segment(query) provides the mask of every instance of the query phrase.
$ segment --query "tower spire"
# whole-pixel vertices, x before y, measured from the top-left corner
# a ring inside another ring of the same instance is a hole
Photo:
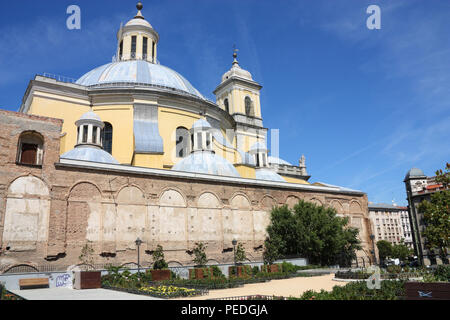
[[[135,18],[144,19],[145,19],[142,14],[141,11],[143,9],[143,5],[142,2],[139,1],[136,6],[136,7],[138,10],[138,12],[136,16],[135,17]]]
[[[235,65],[239,65],[238,61],[237,60],[237,52],[240,50],[236,48],[236,45],[233,45],[233,56],[234,60],[233,62],[233,66]]]

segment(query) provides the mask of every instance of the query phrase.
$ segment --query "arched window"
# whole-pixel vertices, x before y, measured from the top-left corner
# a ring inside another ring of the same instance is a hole
[[[188,156],[189,150],[188,142],[189,136],[189,132],[186,128],[182,127],[178,127],[176,130],[176,156],[179,158],[183,158],[187,156]]]
[[[143,44],[142,51],[143,49],[142,55],[142,59],[147,59],[148,45],[148,39],[147,37],[143,37]]]
[[[228,99],[225,99],[224,102],[225,110],[228,114],[229,112],[229,103]]]
[[[137,36],[132,36],[131,51],[131,59],[135,59],[136,57],[136,50],[137,40]]]
[[[102,139],[103,149],[107,152],[111,154],[112,154],[112,145],[113,133],[113,129],[112,125],[108,122],[104,122],[105,125],[103,130]]]
[[[247,116],[254,116],[253,103],[249,96],[245,97],[245,112]]]
[[[21,164],[34,165],[42,165],[43,161],[43,146],[44,142],[43,138],[39,133],[35,132],[25,132],[20,135],[18,146],[17,162]]]

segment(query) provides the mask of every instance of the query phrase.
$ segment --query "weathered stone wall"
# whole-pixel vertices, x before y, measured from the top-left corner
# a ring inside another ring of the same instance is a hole
[[[248,258],[253,261],[261,258],[266,227],[270,220],[270,211],[273,206],[286,204],[291,207],[301,199],[336,208],[340,215],[351,217],[351,224],[359,229],[364,248],[358,255],[367,256],[371,248],[366,194],[333,193],[292,190],[273,187],[210,181],[197,181],[189,178],[153,176],[136,173],[124,173],[105,170],[54,165],[59,161],[59,144],[61,121],[0,111],[0,247],[3,253],[0,257],[0,264],[51,264],[65,265],[78,264],[82,247],[89,241],[95,253],[93,257],[95,263],[122,263],[136,261],[136,238],[140,237],[143,241],[141,248],[141,261],[145,266],[152,262],[151,253],[159,243],[164,247],[166,260],[174,264],[190,264],[193,258],[190,254],[197,241],[207,243],[207,257],[216,263],[233,261],[232,240],[235,239],[244,244]],[[19,134],[26,130],[37,130],[44,138],[44,161],[42,167],[25,166],[16,164],[15,157]]]

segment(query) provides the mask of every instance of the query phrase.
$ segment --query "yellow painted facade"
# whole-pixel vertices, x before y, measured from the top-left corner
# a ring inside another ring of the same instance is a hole
[[[164,143],[164,148],[163,165],[167,167],[172,166],[181,159],[176,157],[176,129],[180,127],[185,127],[188,131],[196,121],[200,119],[199,115],[180,110],[163,107],[158,108],[159,131]]]
[[[164,155],[152,154],[140,154],[136,153],[133,158],[132,165],[138,167],[156,168],[161,169],[171,169],[167,167],[164,167],[163,156]]]
[[[76,144],[77,136],[75,123],[82,115],[90,110],[90,108],[86,101],[74,101],[63,96],[54,94],[47,94],[43,92],[35,91],[30,107],[29,114],[62,119],[64,120],[62,128],[62,132],[67,134],[61,142],[61,154],[69,150],[73,149]]]
[[[235,167],[239,173],[241,177],[245,178],[254,179],[256,178],[255,168],[251,166],[239,164],[237,165],[235,165]]]
[[[306,184],[308,185],[311,184],[306,181],[302,179],[295,178],[281,175],[281,177],[285,180],[287,181],[285,182],[300,184]]]
[[[103,122],[108,122],[113,126],[112,155],[120,164],[131,164],[134,152],[133,113],[133,105],[112,105],[108,106],[93,106],[93,112],[100,116]],[[76,136],[76,131],[72,133]]]

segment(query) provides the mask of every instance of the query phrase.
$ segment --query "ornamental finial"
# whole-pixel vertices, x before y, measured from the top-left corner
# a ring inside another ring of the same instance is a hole
[[[233,60],[233,65],[238,64],[237,57],[237,52],[240,50],[236,48],[236,45],[233,45],[233,51],[234,51],[233,55],[234,61]]]
[[[141,10],[143,9],[143,5],[142,2],[139,1],[136,6],[136,7],[138,10],[138,12],[136,16],[134,17],[137,18],[144,19],[143,14],[142,16]]]

